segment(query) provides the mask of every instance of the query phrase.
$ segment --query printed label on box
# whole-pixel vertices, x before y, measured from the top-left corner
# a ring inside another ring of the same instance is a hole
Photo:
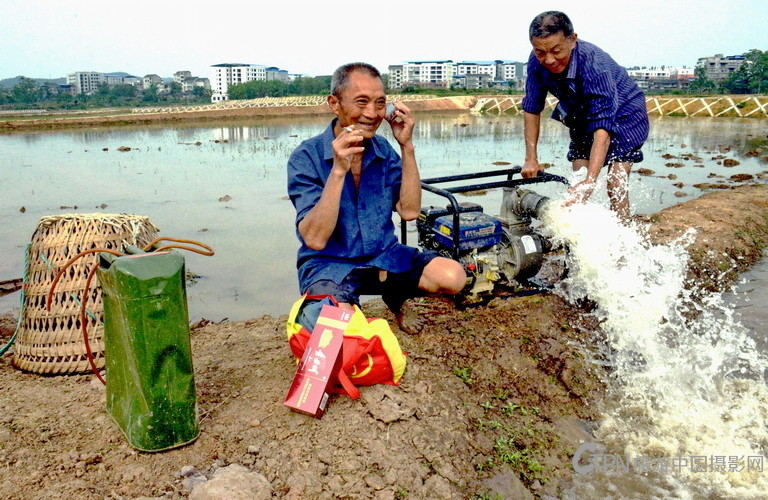
[[[285,405],[296,411],[320,418],[325,411],[328,399],[329,388],[333,375],[340,366],[342,358],[341,354],[343,342],[343,335],[353,311],[325,304],[322,309],[304,352],[301,360],[285,401]]]

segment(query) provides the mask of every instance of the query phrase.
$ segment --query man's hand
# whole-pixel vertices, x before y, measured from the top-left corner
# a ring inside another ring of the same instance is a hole
[[[521,174],[523,178],[529,178],[538,176],[538,173],[544,170],[544,167],[541,166],[537,160],[526,160],[522,168]]]
[[[395,101],[391,103],[395,106],[396,110],[391,120],[389,121],[394,137],[401,146],[404,146],[411,143],[413,132],[415,125],[415,120],[409,108],[402,101]]]
[[[333,170],[343,176],[350,170],[355,163],[360,164],[362,159],[362,155],[364,148],[362,145],[363,137],[360,131],[354,129],[354,125],[344,127],[332,143],[332,147],[334,152],[334,159]]]
[[[573,196],[564,202],[562,206],[570,206],[579,203],[584,203],[590,198],[595,186],[595,180],[589,178],[569,188],[567,192]]]

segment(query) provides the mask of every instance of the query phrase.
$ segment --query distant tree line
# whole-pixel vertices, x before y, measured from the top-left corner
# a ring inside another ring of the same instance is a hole
[[[79,109],[109,107],[138,107],[169,103],[187,104],[210,103],[211,91],[197,86],[191,95],[183,93],[180,84],[174,82],[169,85],[168,91],[161,92],[157,85],[142,90],[128,84],[112,85],[102,84],[93,94],[74,94],[59,91],[59,85],[21,76],[17,84],[10,89],[0,86],[0,107],[7,109]]]
[[[228,92],[229,98],[234,100],[241,99],[254,99],[264,97],[275,97],[311,95],[324,95],[330,93],[330,88],[331,76],[320,76],[318,77],[306,77],[298,78],[289,83],[276,80],[265,81],[255,80],[239,84],[228,86]]]
[[[9,109],[80,109],[106,107],[130,107],[153,106],[159,104],[199,104],[210,103],[211,91],[197,86],[191,95],[182,93],[180,84],[174,82],[162,91],[156,86],[141,90],[131,85],[103,85],[91,95],[60,92],[57,84],[33,79],[22,76],[12,88],[0,87],[0,108]],[[744,54],[745,62],[723,82],[717,83],[706,77],[705,68],[697,67],[694,71],[694,78],[686,92],[690,94],[768,94],[768,52],[754,49]],[[330,90],[330,76],[298,78],[290,83],[278,81],[253,81],[228,87],[230,99],[251,99],[263,97],[274,97],[327,94]],[[444,95],[462,93],[486,93],[494,89],[481,89],[472,91],[457,89],[423,89],[412,86],[399,91],[403,93],[423,93]],[[509,93],[515,93],[515,89],[509,89]],[[385,84],[388,75],[384,74]],[[671,93],[682,93],[677,90]]]

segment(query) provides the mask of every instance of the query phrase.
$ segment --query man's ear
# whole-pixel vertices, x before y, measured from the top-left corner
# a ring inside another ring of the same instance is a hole
[[[327,102],[331,110],[334,114],[338,116],[338,112],[340,104],[339,99],[336,95],[330,94],[329,94],[327,98]]]

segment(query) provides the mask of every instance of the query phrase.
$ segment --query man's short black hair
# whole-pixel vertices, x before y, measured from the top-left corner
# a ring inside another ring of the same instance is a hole
[[[334,71],[331,82],[331,94],[339,97],[342,91],[346,89],[348,85],[350,76],[353,72],[358,71],[362,72],[370,76],[381,80],[381,74],[375,67],[367,63],[361,62],[355,62],[342,65]]]
[[[566,38],[572,37],[574,33],[573,25],[570,19],[565,13],[558,11],[547,11],[536,16],[529,26],[529,39],[546,37],[552,35],[562,32]]]

